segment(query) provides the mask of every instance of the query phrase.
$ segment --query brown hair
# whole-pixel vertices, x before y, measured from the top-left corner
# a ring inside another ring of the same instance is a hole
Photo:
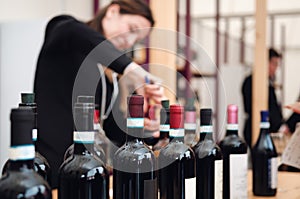
[[[120,13],[122,14],[126,14],[139,15],[146,18],[151,24],[151,26],[154,26],[154,22],[155,23],[153,18],[152,13],[147,3],[142,0],[113,0],[110,4],[103,8],[104,9],[99,10],[95,17],[87,23],[89,26],[98,32],[103,33],[103,30],[101,22],[105,15],[109,6],[113,5],[114,4],[118,4],[120,7]]]

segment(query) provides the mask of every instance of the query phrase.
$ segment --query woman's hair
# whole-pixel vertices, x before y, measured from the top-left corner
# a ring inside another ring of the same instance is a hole
[[[154,21],[151,10],[150,9],[147,3],[142,0],[113,0],[111,3],[99,11],[98,12],[94,18],[88,22],[87,23],[89,26],[98,32],[103,33],[102,23],[101,22],[105,15],[110,5],[117,4],[120,6],[120,13],[122,14],[126,14],[139,15],[146,18],[151,24],[151,26],[154,26]]]

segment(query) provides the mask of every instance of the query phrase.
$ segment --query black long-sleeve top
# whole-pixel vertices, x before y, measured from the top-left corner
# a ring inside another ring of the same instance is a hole
[[[249,75],[244,81],[242,87],[243,100],[244,104],[244,109],[245,111],[248,115],[248,117],[245,124],[244,133],[245,138],[248,144],[251,145],[251,140],[252,130],[251,126],[252,108],[252,75]],[[269,90],[268,107],[269,111],[270,129],[271,132],[277,132],[283,122],[283,118],[280,105],[278,103],[277,98],[275,93],[275,89],[271,83],[269,83],[268,92]]]
[[[44,41],[38,59],[34,83],[34,90],[38,107],[38,123],[39,135],[37,143],[37,150],[46,157],[52,168],[52,187],[57,187],[57,172],[62,162],[64,153],[68,146],[72,145],[74,127],[72,111],[72,94],[76,77],[79,73],[78,82],[74,95],[95,95],[95,91],[99,78],[99,71],[96,64],[100,63],[110,68],[121,75],[126,67],[132,60],[120,52],[109,42],[105,42],[105,37],[92,29],[84,23],[81,22],[70,16],[63,15],[55,17],[47,24]],[[108,119],[107,123],[115,123]]]

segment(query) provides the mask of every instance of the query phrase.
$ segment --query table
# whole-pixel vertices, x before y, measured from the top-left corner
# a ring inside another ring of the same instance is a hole
[[[277,195],[273,197],[262,197],[254,196],[252,190],[252,172],[253,171],[249,170],[248,175],[248,198],[251,199],[300,199],[300,173],[286,172],[278,172],[278,182]],[[53,193],[53,199],[57,199],[57,190],[53,190],[52,195]],[[110,183],[112,186],[112,177]]]

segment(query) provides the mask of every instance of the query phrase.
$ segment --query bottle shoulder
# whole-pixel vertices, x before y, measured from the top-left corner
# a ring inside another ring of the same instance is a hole
[[[174,141],[172,142],[171,142],[165,147],[161,149],[159,157],[160,159],[166,158],[174,160],[188,159],[194,159],[195,157],[194,151],[187,145],[181,142],[178,142]]]
[[[98,158],[91,154],[89,155],[78,155],[74,154],[64,161],[60,168],[60,173],[63,174],[77,174],[84,175],[90,173],[94,173],[92,172],[98,173],[102,175],[108,175],[108,173],[103,162]]]
[[[206,157],[209,158],[218,159],[222,159],[222,153],[220,147],[212,140],[204,140],[199,142],[195,145],[193,149],[195,153],[195,157],[199,159],[202,159]]]
[[[125,144],[118,149],[115,154],[115,159],[121,159],[125,161],[127,160],[130,161],[139,161],[147,159],[154,159],[155,157],[153,152],[148,146],[141,142],[130,142]]]
[[[0,180],[0,192],[1,198],[14,198],[30,198],[36,196],[41,196],[42,199],[47,198],[51,199],[51,190],[47,182],[39,175],[33,170],[31,169],[23,169],[25,170],[17,171],[8,171]],[[32,196],[30,197],[27,196]]]
[[[277,157],[277,153],[276,148],[274,144],[270,135],[268,133],[267,135],[261,136],[259,138],[254,146],[252,150],[254,154],[264,155],[272,157]]]
[[[229,136],[225,136],[225,137],[220,143],[220,145],[219,145],[222,150],[222,151],[230,149],[234,151],[236,149],[242,152],[247,153],[247,145],[243,139],[236,135],[227,135]]]

